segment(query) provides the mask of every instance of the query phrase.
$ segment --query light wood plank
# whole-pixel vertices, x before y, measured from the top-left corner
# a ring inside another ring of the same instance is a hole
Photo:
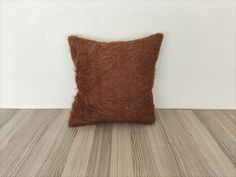
[[[86,175],[86,171],[89,159],[90,151],[92,146],[93,140],[94,135],[96,127],[95,125],[92,125],[88,126],[83,126],[79,127],[76,135],[70,149],[66,163],[62,173],[62,177],[85,177]]]
[[[120,176],[127,177],[133,177],[134,175],[132,151],[131,128],[130,125],[125,123],[126,124],[115,124],[113,125],[112,138],[111,158],[110,171],[110,176],[113,177],[122,177]]]
[[[8,144],[10,139],[20,130],[25,127],[25,126],[31,118],[33,111],[34,110],[22,110],[17,114],[2,127],[0,131],[0,151],[3,151]]]
[[[213,111],[209,110],[202,110],[200,111],[194,111],[198,118],[202,123],[209,131],[210,133],[215,139],[224,152],[233,163],[236,168],[236,124],[234,123],[234,119],[231,119],[235,116],[229,117],[231,116],[222,111],[216,110]]]
[[[226,115],[227,113],[227,115],[231,120],[232,123],[236,125],[236,110],[222,110],[222,113],[223,111]]]
[[[161,177],[172,177],[172,176],[176,177],[180,177],[184,176],[184,175],[179,168],[177,162],[176,164],[176,159],[171,146],[172,139],[166,135],[166,133],[159,117],[157,111],[156,112],[156,121],[154,125],[146,126],[145,128],[148,134],[144,137],[148,137],[148,138],[147,142],[150,144],[153,158],[155,159],[156,169]]]
[[[154,157],[154,154],[152,154],[151,147],[149,142],[149,138],[147,135],[146,128],[149,127],[150,129],[150,125],[140,125],[132,124],[131,134],[132,150],[131,148],[132,154],[133,163],[134,171],[134,176],[146,177],[146,176],[150,177],[154,176],[160,176],[160,174],[158,170],[157,172],[155,159]]]
[[[17,113],[21,110],[19,109],[0,109],[0,128],[7,122]]]
[[[31,151],[26,160],[24,161],[19,170],[15,171],[15,174],[11,174],[11,176],[19,177],[28,176],[36,176],[37,173],[46,162],[50,154],[53,149],[60,134],[62,130],[65,125],[68,114],[68,112],[66,111],[60,110],[55,113],[55,117],[48,124],[40,138],[36,143],[34,147]]]
[[[39,177],[59,177],[61,176],[66,163],[69,151],[73,142],[78,129],[76,128],[68,128],[67,121],[66,121],[62,130],[59,132],[58,137],[54,143],[55,143],[50,152],[46,161],[38,170],[36,175],[34,176]]]
[[[14,135],[12,135],[10,141],[9,139],[7,145],[4,144],[4,148],[1,152],[0,157],[1,157],[0,176],[3,177],[11,176],[11,175],[16,173],[27,158],[30,154],[36,143],[40,140],[41,136],[46,128],[48,124],[55,116],[56,111],[50,110],[23,110],[23,112],[26,112],[26,116],[30,117],[30,119],[27,118],[28,122],[23,124],[19,124],[22,126],[14,125],[16,124],[12,123],[18,130]],[[16,118],[16,121],[18,121],[18,118]],[[3,138],[3,142],[5,142],[4,140]],[[24,119],[24,117],[21,118]]]
[[[111,154],[112,136],[112,124],[98,124],[96,127],[96,128],[91,149],[88,163],[87,167],[86,176],[89,177],[98,177],[102,176],[104,177],[108,177],[110,173],[110,163],[111,157],[110,159]]]
[[[154,125],[145,125],[124,123],[104,124],[93,125],[70,128],[67,123],[69,114],[69,110],[54,109],[48,110],[29,110],[15,111],[1,110],[0,113],[4,113],[8,118],[2,126],[0,132],[0,177],[24,177],[28,176],[33,177],[44,177],[48,176],[57,177],[150,177],[236,177],[235,159],[236,118],[236,110],[156,110],[157,120]]]
[[[157,112],[162,124],[169,139],[171,140],[170,143],[178,165],[183,175],[187,177],[195,176],[230,177],[235,176],[236,172],[235,168],[224,152],[223,152],[214,139],[204,127],[192,111],[188,110],[162,110]]]

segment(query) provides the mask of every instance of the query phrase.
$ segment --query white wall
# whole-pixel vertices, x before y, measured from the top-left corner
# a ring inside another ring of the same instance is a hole
[[[236,109],[236,1],[225,0],[213,1],[184,0],[154,1],[131,1],[127,2],[115,0],[108,2],[103,1],[97,2],[91,1],[44,1],[1,1],[0,46],[0,107],[41,107],[56,107],[65,108],[70,107],[75,91],[74,74],[67,41],[68,34],[76,34],[91,38],[105,40],[122,40],[138,38],[158,32],[164,32],[164,39],[157,67],[157,75],[153,89],[156,107],[163,108],[231,108]]]

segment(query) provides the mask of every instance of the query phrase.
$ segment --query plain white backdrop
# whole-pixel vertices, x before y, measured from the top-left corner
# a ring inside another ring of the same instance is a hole
[[[153,89],[155,104],[157,108],[189,108],[236,109],[236,1],[225,0],[213,1],[182,0],[156,1],[112,1],[108,2],[104,1],[34,1],[1,1],[0,22],[0,107],[5,108],[67,108],[71,106],[76,90],[74,79],[73,65],[70,56],[67,40],[68,35],[75,34],[90,38],[108,41],[117,40],[128,40],[146,36],[158,32],[164,32],[164,39],[157,65],[155,84]]]

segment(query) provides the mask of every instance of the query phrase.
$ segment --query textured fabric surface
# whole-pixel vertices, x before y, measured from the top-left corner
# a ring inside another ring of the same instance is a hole
[[[100,42],[73,36],[68,37],[72,58],[75,66],[76,82],[78,90],[73,103],[69,120],[69,126],[74,126],[92,124],[103,122],[129,122],[151,124],[155,121],[152,90],[155,72],[155,66],[164,34],[158,33],[144,38],[131,41],[105,42]]]

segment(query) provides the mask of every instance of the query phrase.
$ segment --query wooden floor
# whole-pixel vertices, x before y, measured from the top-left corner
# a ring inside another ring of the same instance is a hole
[[[68,110],[18,110],[0,109],[1,130],[0,135],[0,176],[3,177],[71,177],[110,177],[177,177],[236,177],[236,110],[156,110],[157,120],[154,125],[120,124],[103,124],[73,128],[67,127]]]

